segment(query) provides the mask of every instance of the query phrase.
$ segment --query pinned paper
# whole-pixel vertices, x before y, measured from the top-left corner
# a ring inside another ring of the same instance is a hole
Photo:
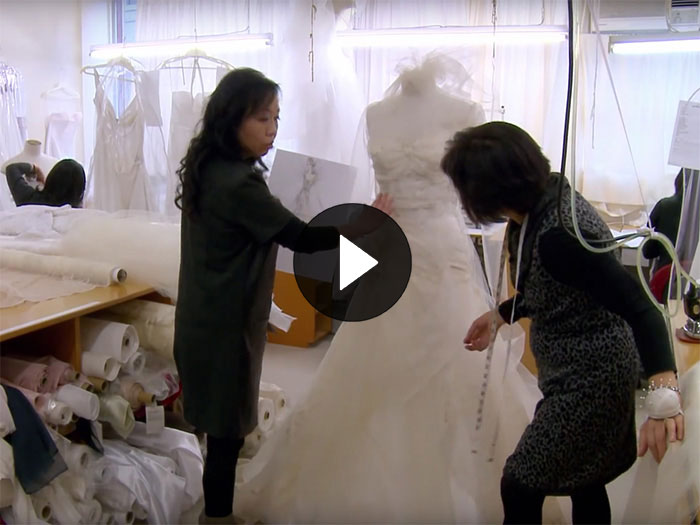
[[[165,425],[164,409],[162,405],[146,406],[146,434],[159,434],[163,429]]]
[[[669,164],[690,169],[700,170],[700,102],[686,101],[680,101],[679,103],[669,155]]]

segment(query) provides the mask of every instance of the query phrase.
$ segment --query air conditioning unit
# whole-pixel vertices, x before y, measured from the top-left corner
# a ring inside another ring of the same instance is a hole
[[[696,31],[700,30],[700,0],[666,0],[666,19],[669,29],[675,31]]]

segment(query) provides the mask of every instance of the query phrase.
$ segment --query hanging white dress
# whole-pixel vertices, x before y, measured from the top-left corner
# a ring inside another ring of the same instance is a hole
[[[75,138],[81,123],[82,118],[82,114],[78,112],[61,112],[57,113],[52,113],[47,117],[46,126],[46,132],[44,146],[44,153],[60,159],[76,157]]]
[[[180,167],[180,163],[186,154],[190,142],[197,132],[197,127],[202,119],[208,94],[199,93],[195,95],[187,91],[177,91],[172,93],[172,105],[169,134],[168,149],[168,162],[170,170],[167,181],[166,187],[165,210],[166,214],[171,214],[177,211],[174,201],[178,180],[177,171]]]
[[[121,66],[114,65],[102,78],[95,72],[96,93],[94,99],[97,117],[95,148],[90,168],[87,193],[90,198],[90,207],[110,211],[126,209],[155,210],[143,158],[144,128],[144,115],[138,91],[121,115],[117,117],[115,110],[104,89],[113,70]]]

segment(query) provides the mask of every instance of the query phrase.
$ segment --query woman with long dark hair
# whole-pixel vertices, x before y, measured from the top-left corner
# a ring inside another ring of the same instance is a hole
[[[245,436],[257,425],[257,407],[264,346],[271,301],[277,245],[304,252],[332,249],[339,244],[339,231],[333,227],[308,227],[271,195],[262,175],[262,158],[270,149],[277,133],[279,116],[279,86],[256,70],[241,68],[228,73],[213,92],[206,106],[201,132],[193,139],[178,171],[180,182],[175,201],[182,210],[181,235],[181,260],[175,322],[174,356],[183,387],[185,419],[207,435],[207,453],[203,477],[205,508],[204,522],[231,523],[236,461]],[[388,198],[380,196],[374,206],[389,213],[391,206]]]

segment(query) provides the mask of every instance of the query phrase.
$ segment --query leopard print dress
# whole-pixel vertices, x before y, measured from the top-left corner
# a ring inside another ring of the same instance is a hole
[[[515,310],[531,319],[530,343],[538,369],[538,381],[543,397],[537,407],[533,421],[526,429],[514,452],[505,463],[504,475],[547,494],[569,494],[574,490],[601,483],[606,484],[631,467],[636,458],[636,439],[634,394],[640,366],[638,354],[630,327],[621,317],[600,305],[587,293],[555,280],[544,268],[538,252],[542,236],[558,224],[556,197],[551,180],[548,193],[530,214],[525,239],[519,286],[520,297]],[[577,217],[581,229],[600,239],[610,239],[610,231],[589,203],[577,194]],[[563,220],[571,230],[570,190],[564,190]],[[509,228],[509,243],[516,246],[520,228],[513,224]]]

